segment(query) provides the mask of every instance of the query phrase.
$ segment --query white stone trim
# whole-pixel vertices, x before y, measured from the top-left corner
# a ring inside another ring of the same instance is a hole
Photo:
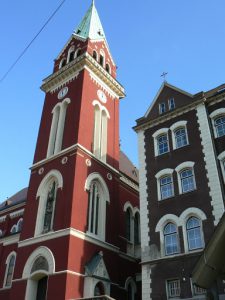
[[[187,162],[184,162],[178,165],[175,169],[175,170],[177,173],[178,186],[179,190],[179,194],[183,194],[181,178],[180,173],[183,169],[188,169],[188,168],[192,170],[193,174],[194,188],[195,191],[196,187],[196,183],[194,169],[195,162],[189,161],[185,161]]]
[[[154,150],[155,156],[162,155],[158,153],[158,137],[161,135],[165,134],[167,135],[168,147],[168,152],[170,151],[169,146],[169,139],[168,134],[169,128],[163,128],[159,129],[152,135],[154,143]]]
[[[63,185],[63,179],[62,175],[58,170],[54,169],[53,169],[45,175],[45,176],[42,180],[38,188],[36,196],[36,200],[39,196],[40,198],[43,194],[43,190],[45,186],[53,177],[57,179],[58,187],[58,188],[62,189]]]
[[[138,139],[139,157],[140,173],[139,171],[140,176],[139,180],[140,196],[140,211],[141,217],[140,215],[141,223],[141,240],[142,250],[144,250],[144,248],[149,246],[150,239],[149,238],[149,227],[148,210],[148,206],[147,183],[147,179],[146,174],[147,176],[146,165],[145,142],[144,140],[145,138],[144,131],[139,131],[138,134]]]
[[[173,195],[171,196],[174,196],[174,187],[173,178],[172,173],[173,175],[174,170],[169,168],[165,168],[167,169],[164,169],[160,171],[156,174],[155,173],[155,177],[157,180],[157,190],[158,200],[162,200],[161,193],[160,179],[164,176],[169,175],[171,177],[172,181]]]
[[[202,225],[202,221],[207,219],[206,215],[205,214],[201,209],[195,207],[191,207],[182,212],[182,213],[179,218],[179,226],[182,226],[183,237],[184,245],[184,249],[185,253],[189,252],[193,252],[188,249],[188,244],[187,235],[186,224],[189,218],[193,216],[194,217],[198,218],[201,222],[201,233],[203,245],[204,247],[204,234]]]
[[[206,109],[204,104],[200,104],[197,108],[197,114],[200,132],[201,142],[203,149],[204,159],[206,167],[207,176],[211,199],[212,199],[211,204],[213,208],[213,215],[215,219],[214,221],[214,225],[217,225],[224,211],[224,205],[222,192],[220,182],[219,176],[217,168],[217,164],[212,141],[212,135],[211,137]]]
[[[178,239],[178,244],[179,242],[179,234],[178,230],[179,222],[179,217],[173,214],[167,214],[163,216],[158,222],[155,229],[155,232],[159,232],[160,234],[160,249],[161,257],[164,257],[165,255],[164,238],[164,228],[166,225],[166,224],[171,222],[172,223],[175,225],[176,225],[177,229]],[[180,248],[180,245],[179,246]]]
[[[151,270],[150,265],[145,264],[147,265],[142,265],[142,300],[150,300],[152,299],[151,295],[152,291],[151,284]]]
[[[51,250],[48,248],[44,246],[40,246],[40,247],[34,250],[27,260],[23,270],[22,278],[25,279],[26,279],[30,278],[31,274],[31,270],[34,263],[39,256],[43,256],[47,261],[48,262],[49,270],[47,273],[47,274],[51,274],[55,272],[55,259],[53,254]]]
[[[10,288],[12,284],[12,281],[10,286],[6,286],[6,281],[8,273],[9,265],[10,260],[12,256],[15,256],[15,261],[12,275],[12,279],[13,279],[13,275],[14,273],[16,260],[17,254],[15,251],[12,251],[12,253],[11,251],[7,257],[5,265],[6,265],[5,270],[3,285],[3,288]]]
[[[225,160],[225,151],[223,151],[223,152],[219,154],[218,159],[220,163],[221,170],[223,178],[223,182],[225,183],[225,170],[224,166]]]
[[[107,118],[111,119],[110,118],[110,115],[106,107],[101,104],[98,100],[94,100],[92,103],[93,106],[97,106],[95,105],[99,106],[99,107],[101,111],[105,111],[105,112],[107,116]]]
[[[11,219],[18,217],[23,216],[24,210],[25,209],[20,209],[22,210],[15,211],[11,213],[9,214],[11,215],[9,215]]]
[[[216,128],[215,123],[215,119],[220,116],[223,115],[225,115],[225,108],[220,108],[218,109],[217,109],[210,114],[209,117],[211,118],[212,126],[214,134],[215,139],[216,138],[218,137]]]
[[[90,189],[91,184],[93,180],[95,180],[99,181],[103,188],[104,196],[105,200],[108,202],[110,202],[110,196],[108,188],[106,183],[102,176],[97,172],[94,172],[90,174],[89,175],[86,180],[85,182],[84,189],[86,191]]]
[[[170,128],[172,135],[172,140],[173,150],[178,149],[176,144],[175,131],[180,128],[184,128],[185,130],[185,131],[187,142],[188,145],[189,143],[187,129],[187,121],[183,120],[184,121],[179,121],[173,124]]]

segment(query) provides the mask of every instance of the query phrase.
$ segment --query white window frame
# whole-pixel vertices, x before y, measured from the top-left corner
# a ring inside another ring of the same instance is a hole
[[[71,62],[68,60],[70,60],[70,56],[73,51],[74,53],[73,60],[75,57],[75,46],[71,46],[69,50],[68,51],[67,59],[67,63]]]
[[[164,239],[164,253],[166,257],[171,256],[172,256],[176,255],[180,253],[180,243],[179,234],[179,230],[177,226],[178,225],[174,223],[170,221],[168,222],[164,225],[163,231]],[[166,253],[166,236],[173,235],[176,234],[177,242],[177,252],[170,253]],[[170,233],[165,234],[165,228],[170,224],[171,224],[175,226],[176,228],[176,232]]]
[[[224,183],[225,183],[225,151],[223,151],[223,152],[219,154],[218,159],[219,160],[222,174]]]
[[[12,252],[8,255],[8,256],[6,260],[6,264],[4,265],[6,265],[5,270],[4,280],[3,287],[6,288],[10,288],[12,286],[13,276],[15,268],[16,260],[17,253],[14,251]],[[15,257],[15,261],[13,269],[12,276],[11,284],[6,286],[6,281],[8,276],[9,266],[10,261],[13,256]]]
[[[74,54],[74,59],[77,58],[78,56],[77,56],[79,51],[81,51],[81,48],[78,48],[75,52],[75,54]],[[80,56],[80,55],[79,56]]]
[[[194,171],[194,167],[195,163],[190,161],[186,161],[188,162],[184,162],[179,165],[175,168],[176,173],[177,171],[178,186],[179,190],[179,194],[184,194],[187,192],[183,192],[182,187],[182,183],[180,173],[183,171],[181,170],[188,169],[192,169],[193,174],[194,188],[192,191],[193,191],[197,189],[195,175]],[[187,191],[190,192],[191,192],[191,191]]]
[[[106,162],[107,158],[108,130],[108,119],[110,119],[110,116],[108,111],[98,100],[94,100],[92,103],[94,107],[94,132],[93,151],[94,155],[99,159],[100,159],[105,162]]]
[[[56,195],[58,190],[63,188],[63,178],[61,174],[58,170],[51,170],[43,179],[40,184],[38,188],[36,198],[38,202],[39,200],[37,215],[36,219],[36,223],[34,235],[35,236],[41,235],[43,233],[43,229],[45,214],[47,199],[48,192],[49,187],[54,180],[56,183]],[[54,205],[52,223],[51,225],[53,225],[54,219],[54,212],[56,204],[56,198],[54,202]]]
[[[67,58],[63,57],[65,58],[62,58],[59,65],[59,69],[61,69],[64,62],[64,60],[67,64]]]
[[[171,214],[166,214],[159,220],[156,226],[155,231],[160,233],[160,249],[161,257],[169,257],[174,256],[179,254],[179,253],[171,255],[167,255],[165,254],[164,239],[164,229],[166,225],[167,224],[171,222],[172,223],[176,225],[178,230],[178,241],[180,246],[179,231],[179,226],[180,224],[179,219],[180,218],[175,215]]]
[[[217,109],[210,114],[209,116],[211,119],[213,129],[214,135],[214,137],[216,138],[220,137],[217,134],[217,132],[215,124],[215,119],[216,119],[221,116],[225,116],[225,108],[221,108]]]
[[[182,212],[182,213],[179,218],[180,220],[180,224],[182,227],[183,236],[184,246],[184,252],[187,253],[197,251],[202,251],[205,245],[204,236],[203,226],[202,225],[203,221],[207,219],[206,214],[200,209],[195,207],[191,207]],[[198,218],[201,222],[201,230],[202,238],[203,248],[198,249],[194,250],[189,250],[187,235],[186,226],[187,222],[190,217],[194,217]]]
[[[125,285],[125,289],[127,292],[128,294],[128,289],[130,285],[132,289],[132,300],[135,300],[135,295],[137,292],[137,287],[135,282],[133,278],[132,277],[128,277],[126,280]]]
[[[169,111],[171,111],[175,109],[176,108],[175,101],[174,97],[172,97],[168,99],[168,103]],[[173,100],[174,107],[172,109],[171,106],[171,100]]]
[[[164,154],[159,154],[158,151],[158,137],[165,134],[167,135],[168,145],[168,152],[165,153],[171,152],[170,151],[169,138],[168,134],[169,128],[162,128],[158,130],[152,135],[154,143],[154,149],[155,157],[158,156],[162,155]]]
[[[65,124],[66,114],[67,108],[70,103],[71,102],[69,98],[65,98],[61,103],[59,103],[53,108],[52,113],[53,114],[52,119],[51,127],[50,131],[48,147],[47,152],[47,158],[60,152],[61,151],[63,138]]]
[[[177,299],[175,298],[180,297],[181,292],[181,289],[180,280],[176,278],[174,279],[167,279],[166,282],[166,287],[167,299]],[[169,282],[178,282],[179,284],[179,295],[171,296],[170,297],[169,286]]]
[[[105,241],[106,218],[106,208],[107,202],[110,203],[110,197],[108,188],[106,183],[100,174],[96,172],[94,172],[89,175],[86,180],[85,185],[85,191],[89,192],[91,188],[93,181],[96,181],[99,185],[100,189],[99,210],[98,217],[99,215],[98,226],[98,232],[97,234],[91,233],[88,227],[87,231],[87,234],[103,241]],[[88,212],[88,219],[90,225],[90,223],[91,217],[90,210]],[[88,200],[89,202],[89,198],[88,196]]]
[[[169,168],[165,169],[164,169],[158,172],[155,176],[155,177],[157,180],[157,192],[159,202],[161,200],[163,200],[168,199],[174,196],[174,189],[173,174],[174,170]],[[165,198],[162,199],[161,194],[161,190],[160,179],[163,177],[168,176],[166,175],[171,176],[172,182],[172,187],[173,195],[171,197]]]
[[[189,145],[188,135],[187,130],[187,121],[183,120],[181,121],[179,121],[173,124],[170,128],[172,135],[172,140],[173,150],[178,149],[179,149],[188,145]],[[181,147],[177,147],[176,143],[176,139],[175,134],[176,130],[181,129],[179,128],[184,128],[185,130],[187,142],[187,144]]]
[[[200,250],[204,248],[203,230],[202,224],[202,220],[200,218],[193,215],[192,215],[187,219],[186,224],[186,232],[187,240],[188,248],[189,252],[194,252],[192,251]],[[192,218],[194,218],[198,220],[199,222],[199,226],[196,226],[199,228],[200,232],[200,236],[202,244],[202,247],[194,248],[191,249],[190,246],[188,236],[188,231],[190,230],[194,230],[192,229],[197,228],[195,227],[190,229],[190,227],[188,230],[187,225],[188,221]]]
[[[167,103],[163,102],[159,104],[159,114],[161,115],[165,113],[166,111],[166,104]],[[164,112],[162,108],[162,107],[164,107]]]

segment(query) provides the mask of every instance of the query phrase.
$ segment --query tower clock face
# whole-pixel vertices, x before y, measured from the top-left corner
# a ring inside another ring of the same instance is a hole
[[[68,87],[65,87],[61,89],[58,94],[58,99],[63,99],[66,95],[68,92]]]
[[[107,102],[107,98],[105,94],[102,90],[98,90],[97,93],[98,97],[101,102],[106,103]]]

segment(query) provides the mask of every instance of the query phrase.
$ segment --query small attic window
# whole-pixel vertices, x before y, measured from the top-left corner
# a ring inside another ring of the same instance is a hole
[[[95,51],[93,51],[93,57],[96,61],[97,59],[97,52]]]
[[[110,72],[110,67],[108,63],[106,65],[106,70],[109,74]]]
[[[79,34],[81,31],[79,28],[76,33]]]
[[[175,102],[174,98],[170,98],[168,101],[169,110],[171,110],[175,109]]]
[[[164,102],[162,103],[160,103],[159,106],[159,114],[162,114],[166,112],[166,106]]]
[[[99,62],[102,67],[104,63],[104,58],[102,54],[100,54],[100,58]]]

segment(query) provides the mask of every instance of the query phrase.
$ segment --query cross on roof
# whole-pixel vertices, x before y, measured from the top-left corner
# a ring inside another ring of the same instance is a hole
[[[161,74],[161,77],[165,78],[164,79],[164,83],[166,81],[166,77],[168,73],[169,72],[164,72]]]

